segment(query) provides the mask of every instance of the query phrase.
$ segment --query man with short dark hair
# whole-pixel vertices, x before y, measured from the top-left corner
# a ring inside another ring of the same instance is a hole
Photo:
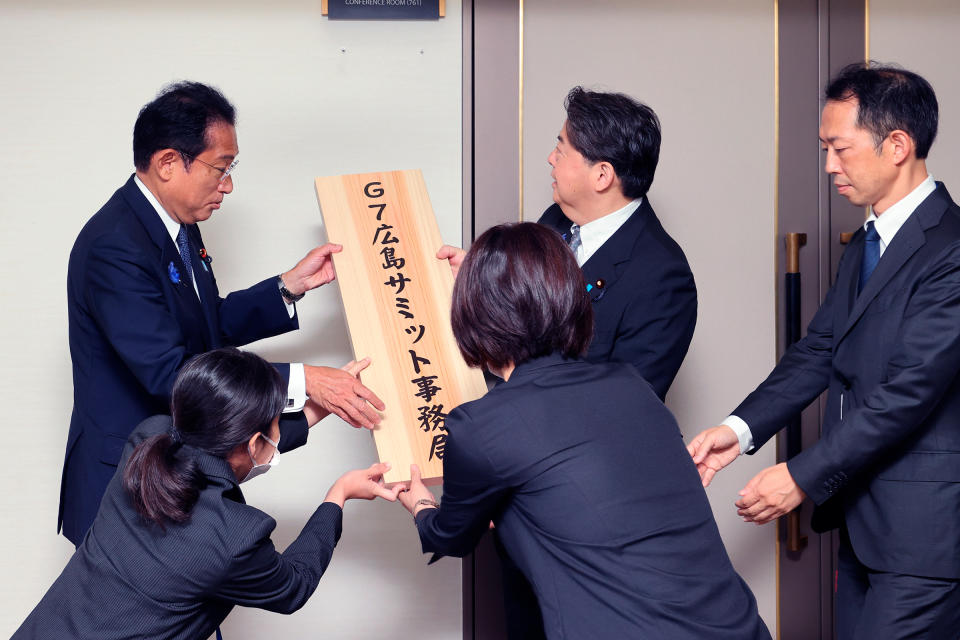
[[[663,228],[646,197],[658,164],[661,136],[659,120],[651,108],[624,94],[588,91],[578,86],[569,91],[565,101],[567,116],[548,161],[552,168],[554,206],[549,207],[537,222],[556,230],[567,241],[584,273],[594,308],[595,330],[586,359],[591,362],[631,362],[663,401],[687,353],[696,323],[697,294],[693,276],[682,249]],[[444,245],[436,255],[457,269],[464,256],[463,250]]]
[[[75,545],[79,545],[95,516],[105,488],[114,473],[128,435],[136,425],[151,415],[169,413],[170,394],[178,371],[192,356],[223,346],[237,346],[298,328],[295,303],[308,291],[335,279],[330,255],[342,249],[332,243],[313,249],[289,271],[221,299],[214,276],[212,262],[196,224],[209,218],[232,188],[238,152],[234,108],[217,89],[191,81],[169,86],[141,110],[133,130],[135,173],[83,227],[71,252],[68,273],[69,335],[73,367],[74,401],[62,478],[58,526]],[[371,427],[380,420],[373,407],[383,410],[382,402],[356,379],[366,360],[342,370],[298,364],[276,366],[289,384],[287,420],[305,420],[299,410],[310,399],[323,411],[335,413],[355,426]]]
[[[624,94],[587,91],[577,86],[569,92],[565,102],[567,117],[548,160],[552,168],[554,205],[546,210],[538,222],[554,229],[565,237],[584,273],[594,306],[595,331],[586,360],[593,362],[625,362],[633,364],[663,401],[686,355],[696,324],[697,298],[694,279],[682,249],[662,227],[647,198],[658,162],[661,136],[659,120],[652,109]]]
[[[738,512],[747,522],[766,523],[796,508],[807,495],[816,505],[812,525],[819,532],[840,528],[839,570],[836,590],[839,639],[955,638],[960,627],[960,348],[960,210],[941,183],[935,183],[924,163],[937,131],[938,107],[933,88],[919,75],[894,67],[857,64],[845,68],[827,87],[820,131],[826,169],[840,194],[870,211],[862,230],[857,231],[841,258],[835,283],[808,328],[807,335],[790,348],[764,382],[719,426],[702,432],[688,446],[704,484],[742,452],[752,453],[825,390],[829,390],[820,440],[790,460],[759,472],[740,493]]]

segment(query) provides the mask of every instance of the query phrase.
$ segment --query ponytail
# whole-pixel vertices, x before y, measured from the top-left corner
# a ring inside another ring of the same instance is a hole
[[[231,453],[257,433],[268,434],[272,422],[282,411],[286,402],[286,385],[273,367],[257,355],[229,347],[200,354],[186,363],[178,375],[172,390],[171,414],[174,427],[167,432],[147,438],[135,448],[124,469],[123,482],[138,512],[146,522],[164,527],[167,522],[180,523],[188,520],[207,479],[196,463],[196,454],[204,454],[227,460]],[[190,448],[190,455],[179,455],[185,439]]]
[[[204,478],[192,457],[176,455],[183,444],[176,429],[168,433],[155,435],[140,443],[135,449],[128,461],[123,474],[124,487],[131,497],[138,513],[148,522],[155,523],[164,529],[166,522],[181,523],[187,521],[198,498]]]

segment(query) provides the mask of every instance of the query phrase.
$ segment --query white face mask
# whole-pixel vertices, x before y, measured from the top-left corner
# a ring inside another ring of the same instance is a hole
[[[280,455],[278,447],[278,442],[274,442],[268,437],[261,433],[259,435],[272,445],[274,446],[275,450],[271,459],[267,462],[259,465],[254,458],[252,450],[248,443],[248,451],[253,465],[249,472],[240,482],[244,483],[267,472],[273,467],[279,465],[280,459]]]

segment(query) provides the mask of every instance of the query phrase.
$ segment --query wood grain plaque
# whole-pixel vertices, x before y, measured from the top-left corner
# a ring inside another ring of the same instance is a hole
[[[388,484],[410,480],[410,463],[418,464],[426,483],[442,482],[442,461],[446,437],[445,417],[455,406],[483,395],[487,390],[481,371],[467,367],[457,348],[450,325],[450,310],[453,279],[449,264],[434,257],[442,241],[421,171],[410,170],[316,178],[316,190],[329,241],[343,245],[343,251],[333,256],[355,358],[370,357],[373,363],[361,374],[363,383],[381,398],[386,406],[382,421],[373,434],[380,460],[392,463],[392,468],[385,478]]]

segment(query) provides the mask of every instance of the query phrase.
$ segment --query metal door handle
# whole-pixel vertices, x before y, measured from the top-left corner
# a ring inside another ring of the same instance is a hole
[[[786,343],[788,347],[800,339],[801,325],[801,278],[799,262],[799,250],[806,242],[806,233],[786,233],[786,272],[785,277],[786,311],[785,315]],[[807,537],[800,534],[799,515],[799,506],[787,514],[786,532],[788,552],[800,552],[807,544]],[[801,418],[799,414],[790,420],[786,428],[786,456],[788,460],[802,451],[802,429]]]

